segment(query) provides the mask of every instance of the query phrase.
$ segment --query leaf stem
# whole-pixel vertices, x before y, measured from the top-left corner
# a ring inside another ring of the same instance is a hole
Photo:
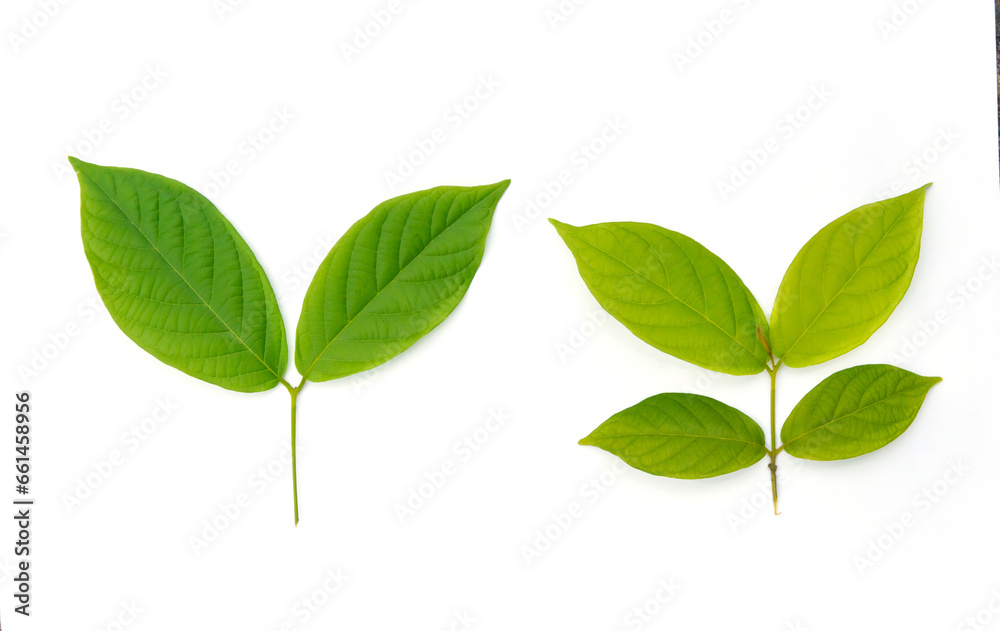
[[[778,516],[777,505],[778,496],[777,489],[777,477],[776,473],[777,469],[776,460],[777,455],[783,447],[779,448],[776,444],[776,417],[775,406],[776,376],[781,363],[777,363],[768,371],[770,378],[770,420],[771,448],[768,452],[770,457],[769,467],[772,487],[772,497],[774,509],[774,514]]]
[[[289,392],[291,399],[291,446],[293,489],[294,514],[295,524],[297,526],[299,519],[299,513],[297,487],[297,469],[296,446],[296,415],[297,397],[306,382],[304,377],[297,387],[293,387],[286,381],[282,379],[281,381]]]

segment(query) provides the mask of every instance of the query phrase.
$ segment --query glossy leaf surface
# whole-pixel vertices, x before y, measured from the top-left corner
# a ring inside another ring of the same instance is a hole
[[[81,185],[82,242],[100,295],[115,322],[136,344],[163,362],[199,379],[232,390],[252,393],[277,386],[287,364],[287,346],[284,328],[273,290],[258,260],[233,226],[208,199],[180,182],[135,169],[103,167],[70,158]]]
[[[296,333],[295,363],[300,373],[310,381],[326,381],[370,369],[400,354],[442,322],[463,298],[481,262],[495,207],[510,181],[475,187],[439,187],[394,198],[382,203],[355,224],[336,243],[318,269],[308,289]]]

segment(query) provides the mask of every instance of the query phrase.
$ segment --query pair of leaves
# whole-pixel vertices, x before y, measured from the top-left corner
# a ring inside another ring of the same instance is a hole
[[[274,293],[261,264],[230,222],[200,193],[172,179],[133,169],[102,167],[70,158],[81,185],[82,238],[97,288],[114,321],[136,344],[163,362],[197,378],[233,391],[252,392],[267,390],[282,382],[288,359],[285,330]],[[509,181],[478,187],[439,187],[386,200],[352,226],[332,248],[308,288],[296,334],[295,364],[305,380],[325,381],[372,368],[401,353],[443,321],[463,298],[481,261],[494,210]]]
[[[722,259],[689,237],[649,223],[615,222],[575,227],[550,219],[575,257],[581,276],[600,305],[642,340],[664,352],[708,369],[735,375],[752,375],[764,371],[770,356],[765,340],[776,358],[789,366],[804,367],[827,361],[862,345],[888,318],[908,289],[919,254],[926,186],[901,196],[857,208],[827,225],[800,250],[784,275],[768,322],[754,296],[739,277]]]
[[[709,397],[683,393],[664,393],[649,398],[611,417],[579,443],[593,445],[617,455],[629,465],[652,474],[683,479],[707,478],[735,471],[755,464],[767,454],[764,432],[752,419],[738,410]],[[830,376],[806,395],[792,411],[781,430],[784,450],[796,457],[814,460],[834,460],[856,457],[883,447],[901,435],[914,420],[928,391],[941,378],[921,376],[889,365],[864,365],[847,369]]]
[[[919,254],[926,186],[901,196],[857,208],[827,225],[800,250],[783,276],[769,321],[747,286],[721,258],[687,236],[647,223],[616,222],[577,227],[551,220],[576,259],[581,276],[599,303],[639,338],[664,352],[705,368],[734,375],[752,375],[784,364],[795,367],[810,366],[839,356],[863,344],[890,316],[910,285]],[[614,416],[580,443],[600,446],[642,470],[671,477],[698,478],[718,475],[750,466],[767,454],[763,433],[743,412],[698,395],[660,394]],[[897,437],[910,425],[930,387],[938,381],[889,366],[859,366],[833,375],[816,387],[792,412],[781,431],[786,450],[792,455],[819,460],[849,458],[878,449]]]

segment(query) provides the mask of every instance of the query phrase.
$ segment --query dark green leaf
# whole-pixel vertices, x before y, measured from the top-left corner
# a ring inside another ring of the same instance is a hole
[[[70,158],[81,185],[82,242],[100,295],[117,325],[139,346],[163,362],[197,378],[233,391],[252,392],[267,390],[278,384],[287,364],[287,342],[275,296],[261,265],[233,226],[204,196],[179,182],[157,175],[133,169],[103,167]]]

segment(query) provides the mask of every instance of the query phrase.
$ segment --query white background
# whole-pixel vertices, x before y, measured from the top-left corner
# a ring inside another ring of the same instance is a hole
[[[0,527],[0,617],[8,629],[477,629],[956,629],[971,615],[999,629],[1000,541],[997,387],[999,282],[982,260],[998,260],[997,134],[991,9],[989,3],[899,0],[584,3],[553,27],[555,2],[403,1],[387,25],[353,55],[343,49],[388,2],[332,3],[249,0],[222,14],[211,0],[163,2],[67,2],[45,20],[41,1],[7,0],[3,10],[2,242],[4,387],[8,430],[0,434],[0,502],[13,499],[13,393],[26,388],[33,396],[33,603],[29,619],[12,613],[13,522]],[[886,449],[852,461],[813,464],[781,455],[780,518],[770,513],[766,463],[717,479],[682,482],[619,469],[611,454],[575,443],[613,413],[661,391],[701,392],[767,419],[767,377],[720,377],[659,353],[610,320],[588,326],[598,308],[545,216],[579,224],[613,220],[650,221],[693,236],[728,261],[768,311],[782,274],[799,247],[823,225],[852,208],[929,182],[923,249],[910,291],[888,323],[864,346],[828,364],[779,374],[778,417],[832,371],[861,363],[893,362],[919,374],[943,376],[910,430]],[[135,167],[176,178],[207,193],[239,229],[272,277],[288,330],[293,330],[312,266],[350,224],[388,196],[433,186],[514,180],[498,208],[483,264],[465,300],[445,324],[375,374],[307,386],[299,402],[301,524],[293,528],[288,452],[288,396],[281,388],[254,396],[223,391],[158,363],[125,338],[98,301],[80,243],[77,183],[64,171],[69,153],[99,164]],[[448,460],[458,470],[403,524],[394,507]],[[779,148],[733,193],[722,196],[717,185],[770,137]],[[509,418],[467,462],[452,450],[455,442],[485,426],[492,408]],[[438,127],[446,139],[393,189],[385,179]],[[616,118],[625,128],[599,155],[581,159],[580,145],[591,145]],[[545,531],[562,534],[530,565],[524,557]],[[295,118],[275,134],[264,133],[277,107]],[[205,550],[191,544],[214,521],[222,530]],[[144,422],[161,400],[176,407],[162,423]],[[210,186],[230,160],[241,170],[224,186]],[[222,509],[243,493],[250,504],[229,520]],[[563,169],[571,182],[550,199],[543,195]],[[329,571],[348,577],[333,595],[323,591]],[[240,144],[260,134],[267,141],[253,157]],[[50,355],[36,375],[24,373],[36,352]],[[913,516],[896,540],[883,534],[907,514]],[[145,439],[136,449],[121,437],[135,426]],[[555,525],[573,504],[581,506],[568,528]],[[525,212],[531,199],[549,203],[539,215]],[[644,623],[629,614],[638,606],[653,612]],[[798,127],[776,125],[791,113]],[[266,467],[281,473],[261,483]],[[660,582],[680,587],[670,598]],[[90,494],[71,508],[66,498]]]

